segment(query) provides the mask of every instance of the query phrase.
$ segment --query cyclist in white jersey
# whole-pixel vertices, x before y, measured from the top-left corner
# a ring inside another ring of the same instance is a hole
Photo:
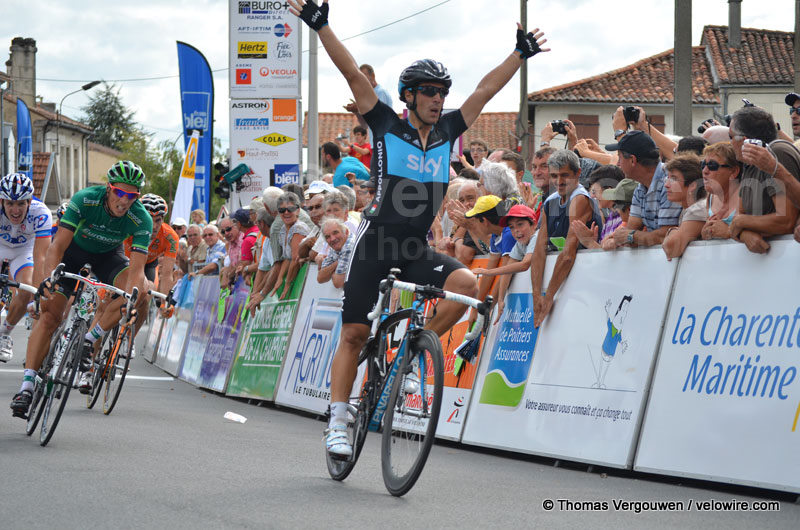
[[[0,263],[6,259],[9,264],[8,276],[16,281],[37,286],[45,277],[44,267],[46,250],[51,241],[52,218],[49,209],[40,201],[33,198],[33,183],[27,175],[20,173],[13,173],[0,178]],[[12,358],[13,343],[10,334],[25,312],[27,305],[31,302],[32,295],[23,291],[17,291],[7,311],[6,317],[0,323],[0,362],[6,362]]]

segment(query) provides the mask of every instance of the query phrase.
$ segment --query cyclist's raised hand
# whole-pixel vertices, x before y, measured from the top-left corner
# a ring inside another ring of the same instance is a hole
[[[328,24],[328,0],[323,0],[322,5],[319,6],[311,0],[288,0],[291,12],[305,22],[309,27],[315,31],[319,31],[323,27]]]

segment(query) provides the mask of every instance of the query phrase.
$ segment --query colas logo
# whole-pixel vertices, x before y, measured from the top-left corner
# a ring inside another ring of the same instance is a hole
[[[276,133],[272,133],[267,135],[256,138],[254,140],[265,144],[273,146],[277,146],[285,144],[295,140],[296,139],[280,134]]]

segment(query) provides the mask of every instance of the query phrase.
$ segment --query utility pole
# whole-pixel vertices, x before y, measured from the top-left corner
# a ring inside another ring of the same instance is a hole
[[[527,167],[530,155],[530,143],[528,133],[528,125],[527,70],[527,61],[523,61],[520,70],[520,97],[519,110],[516,128],[516,135],[521,145],[521,155]],[[527,33],[527,0],[520,0],[520,22],[523,27],[523,32]]]
[[[691,0],[675,0],[674,31],[674,108],[673,112],[674,122],[674,133],[680,136],[688,136],[692,134],[692,57],[691,34],[692,7]]]
[[[795,0],[795,21],[793,42],[794,46],[794,92],[796,93],[800,92],[800,0]]]
[[[318,98],[318,40],[317,31],[308,31],[309,35],[309,89],[307,127],[307,152],[306,183],[318,179],[321,174],[319,166],[319,143]]]

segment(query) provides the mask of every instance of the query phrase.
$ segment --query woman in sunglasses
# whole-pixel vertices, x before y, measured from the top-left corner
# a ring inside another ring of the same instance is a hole
[[[301,242],[310,231],[310,227],[298,218],[301,205],[299,197],[295,193],[286,192],[278,198],[278,214],[284,223],[279,232],[279,239],[282,250],[282,258],[276,282],[269,296],[274,295],[278,290],[283,282],[284,286],[279,298],[284,299],[288,294],[301,265],[298,251]]]
[[[741,165],[737,159],[735,151],[730,142],[719,142],[706,147],[703,153],[704,159],[701,165],[704,183],[708,196],[708,219],[701,231],[701,236],[704,240],[717,239],[729,239],[731,235],[730,230],[730,225],[737,212],[739,200],[739,177],[741,173]]]
[[[77,274],[86,262],[92,267],[92,272],[102,282],[114,285],[130,293],[135,286],[142,290],[145,278],[144,271],[153,223],[152,218],[138,199],[145,180],[145,174],[139,166],[130,161],[122,161],[112,165],[107,174],[108,183],[104,186],[93,186],[77,192],[71,199],[51,245],[46,249],[45,270],[48,274],[60,263],[65,263],[65,271]],[[29,337],[22,390],[14,398],[11,407],[15,416],[25,416],[30,403],[33,379],[47,352],[50,339],[64,317],[64,310],[73,291],[75,281],[62,280],[55,284],[48,278],[43,282],[49,289],[44,289],[40,315]],[[93,346],[119,319],[119,310],[125,299],[120,297],[111,302],[101,318],[85,336],[84,355],[81,371],[86,371]],[[125,255],[122,242],[132,235],[130,261]],[[80,391],[85,394],[91,391],[90,381]]]
[[[695,154],[682,154],[669,161],[666,165],[668,174],[664,184],[669,202],[682,205],[682,210],[679,220],[679,226],[670,228],[661,244],[668,260],[682,255],[689,243],[699,238],[700,232],[708,217],[707,212],[706,192],[703,186],[703,178],[700,166],[700,160]]]

